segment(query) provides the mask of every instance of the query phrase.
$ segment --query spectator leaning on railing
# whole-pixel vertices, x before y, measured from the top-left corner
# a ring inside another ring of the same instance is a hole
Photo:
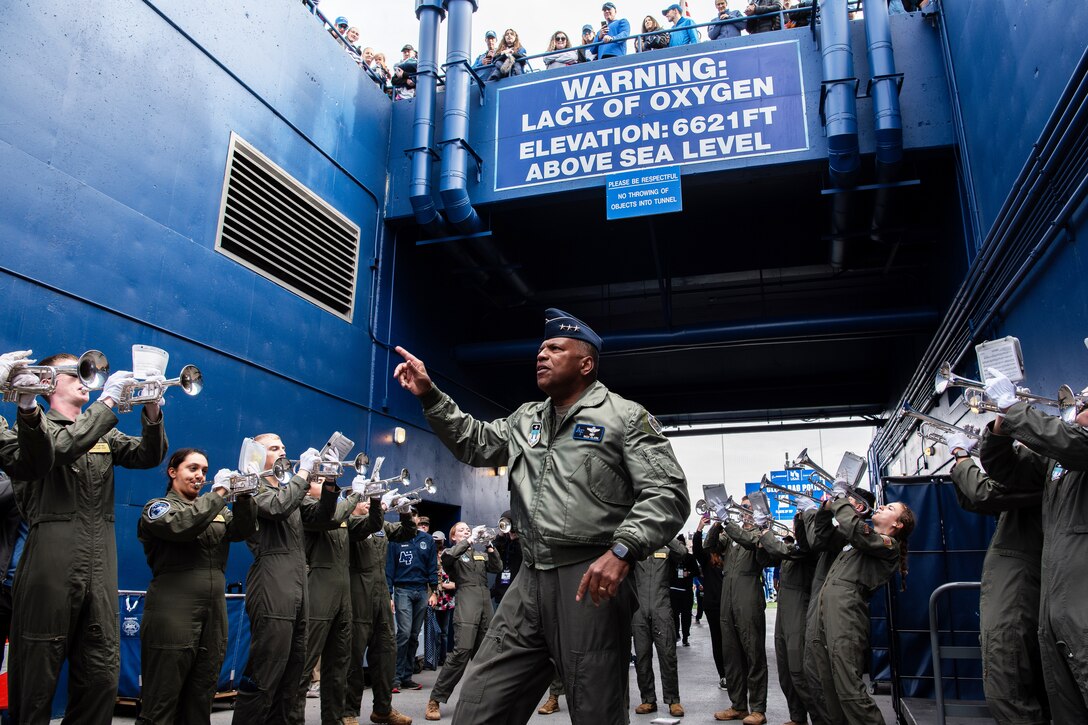
[[[546,69],[558,68],[573,65],[579,62],[578,57],[578,51],[573,49],[568,34],[564,31],[555,31],[551,37],[547,51],[556,51],[544,57],[544,62]]]
[[[716,0],[717,17],[720,22],[708,26],[708,35],[711,40],[716,40],[740,36],[744,23],[738,22],[743,16],[738,10],[728,10],[728,0]],[[734,22],[723,22],[729,20],[734,20]]]
[[[746,7],[744,14],[749,18],[747,22],[747,30],[749,34],[772,31],[781,29],[780,17],[778,13],[783,9],[782,3],[775,0],[755,0]]]
[[[519,75],[524,72],[526,51],[521,45],[518,35],[513,29],[508,28],[504,33],[492,65],[492,73],[489,80],[496,80],[507,77]]]
[[[478,56],[473,64],[473,68],[478,69],[490,68],[494,61],[497,51],[497,33],[493,30],[488,30],[485,34],[485,42],[487,50]],[[485,79],[489,77],[489,74],[484,74]]]
[[[657,49],[661,49],[669,46],[670,34],[667,32],[662,32],[652,35],[644,35],[641,37],[635,38],[634,43],[636,52],[643,52]],[[647,15],[643,21],[640,34],[653,33],[662,29],[660,24],[653,16]]]
[[[596,48],[587,48],[583,47],[578,49],[578,53],[579,63],[588,62],[596,59]],[[595,38],[593,28],[590,24],[585,24],[582,29],[582,47],[595,42]]]
[[[668,46],[672,47],[698,43],[698,38],[693,27],[694,23],[691,18],[684,16],[680,5],[674,3],[661,12],[673,24],[669,33],[670,38]]]

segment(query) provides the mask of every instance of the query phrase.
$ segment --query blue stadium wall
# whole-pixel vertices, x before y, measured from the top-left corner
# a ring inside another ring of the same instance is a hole
[[[442,345],[426,346],[435,331],[418,296],[387,294],[393,285],[392,243],[383,226],[391,103],[333,42],[300,2],[199,3],[125,0],[107,3],[13,2],[0,17],[0,240],[1,350],[32,348],[36,355],[98,348],[108,355],[115,370],[129,367],[131,343],[158,345],[171,353],[170,373],[191,362],[203,369],[207,386],[198,398],[171,391],[165,413],[170,445],[207,448],[212,469],[235,466],[242,436],[278,431],[294,454],[340,430],[357,442],[357,449],[387,456],[386,470],[407,466],[418,479],[432,475],[442,487],[436,499],[464,508],[474,521],[491,521],[505,508],[505,479],[456,464],[426,429],[414,398],[389,384],[394,360],[373,337],[409,344],[453,375]],[[361,227],[360,271],[352,323],[344,321],[213,251],[230,134],[234,131]],[[156,471],[118,471],[116,496],[121,588],[143,589],[149,574],[134,530],[142,505],[165,488],[164,466]],[[245,547],[235,546],[230,561],[227,581],[243,581],[251,557]],[[408,443],[397,447],[390,439],[394,425],[408,427]],[[122,416],[120,430],[139,433],[138,416]],[[474,403],[470,391],[458,390],[461,402]],[[260,42],[245,41],[259,28]]]

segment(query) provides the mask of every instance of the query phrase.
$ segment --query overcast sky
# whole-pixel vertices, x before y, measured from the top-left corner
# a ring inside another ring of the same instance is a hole
[[[601,10],[602,0],[480,0],[478,10],[473,16],[472,58],[484,50],[484,33],[491,28],[501,36],[507,27],[516,30],[529,55],[544,52],[554,31],[561,30],[572,35],[580,45],[581,27],[588,23],[597,28],[603,18]],[[408,0],[396,0],[380,3],[369,0],[321,0],[318,8],[332,21],[342,15],[361,31],[360,43],[385,53],[390,64],[401,59],[400,49],[406,42],[418,47],[418,22],[415,16],[415,3]],[[640,26],[645,15],[652,15],[665,25],[669,25],[660,12],[671,3],[664,0],[613,0],[618,9],[618,17],[627,18],[633,28]],[[688,7],[695,23],[707,22],[717,17],[713,0],[689,0]],[[440,36],[440,57],[445,55],[445,23]],[[732,0],[730,8],[743,10],[740,0]]]

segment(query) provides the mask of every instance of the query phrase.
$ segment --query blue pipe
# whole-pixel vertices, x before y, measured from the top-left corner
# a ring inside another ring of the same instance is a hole
[[[440,193],[447,219],[463,234],[471,234],[482,230],[482,223],[471,202],[467,188],[469,154],[464,144],[468,139],[470,74],[465,64],[470,62],[469,54],[472,17],[478,6],[477,0],[442,0],[448,14],[445,107],[443,119],[441,172],[440,177]]]
[[[437,63],[439,28],[445,13],[440,0],[417,0],[416,14],[420,24],[420,29],[411,158],[410,201],[417,222],[429,236],[445,236],[449,234],[447,226],[440,214],[432,194],[431,173],[432,160],[431,151],[434,141],[435,111],[438,68]]]
[[[609,354],[620,352],[645,351],[676,347],[751,342],[770,339],[796,337],[835,336],[919,329],[930,329],[938,323],[938,314],[932,308],[856,315],[774,320],[704,327],[694,327],[672,330],[635,331],[603,336],[602,350]],[[539,347],[539,340],[521,340],[507,342],[467,344],[455,346],[455,358],[462,363],[496,362],[531,359]]]
[[[864,0],[864,18],[867,41],[867,52],[872,80],[872,94],[876,148],[876,180],[878,184],[890,184],[897,181],[903,156],[903,129],[894,54],[891,37],[887,2],[880,0]],[[888,225],[892,193],[893,189],[883,188],[876,192],[871,228],[872,238],[879,241],[882,235],[880,230]]]
[[[849,33],[849,19],[846,0],[823,0],[820,7],[819,24],[823,79],[828,84],[825,89],[825,131],[828,147],[830,184],[836,189],[852,189],[856,184],[860,163],[855,88],[854,82],[845,80],[855,78],[853,59]],[[851,194],[842,192],[834,195],[832,214],[832,249],[830,265],[837,271],[843,269],[845,254],[845,235],[850,226]]]

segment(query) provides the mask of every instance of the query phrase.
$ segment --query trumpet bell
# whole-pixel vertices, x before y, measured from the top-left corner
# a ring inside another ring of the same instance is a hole
[[[365,453],[359,453],[354,460],[353,466],[358,475],[365,475],[369,466],[370,462],[369,456]]]
[[[508,534],[512,529],[512,523],[510,519],[506,517],[500,517],[498,524],[498,531],[502,534]]]
[[[204,384],[204,378],[202,373],[198,367],[192,364],[188,364],[182,368],[179,377],[179,385],[183,391],[190,396],[196,396],[203,390]]]
[[[429,495],[434,495],[437,491],[437,486],[431,477],[427,477],[425,480],[425,484],[422,490]]]
[[[945,392],[952,382],[954,377],[950,363],[944,361],[939,368],[935,376],[934,387],[936,394],[941,394]]]
[[[110,369],[107,357],[99,350],[89,350],[79,357],[77,365],[77,373],[82,385],[89,389],[101,389],[109,375]]]
[[[708,513],[710,510],[708,503],[703,499],[699,499],[695,504],[695,512],[701,515]]]

